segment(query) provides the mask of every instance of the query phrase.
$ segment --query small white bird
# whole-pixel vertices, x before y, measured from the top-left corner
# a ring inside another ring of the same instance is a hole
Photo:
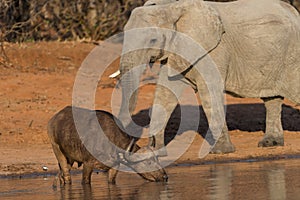
[[[47,171],[48,169],[48,167],[46,166],[44,166],[42,167],[43,171]]]

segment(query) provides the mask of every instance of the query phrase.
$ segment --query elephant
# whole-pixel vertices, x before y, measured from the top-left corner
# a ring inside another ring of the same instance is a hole
[[[211,142],[210,153],[227,153],[234,152],[235,148],[230,139],[225,119],[225,107],[224,92],[240,98],[259,98],[263,100],[266,110],[266,126],[263,139],[258,142],[258,147],[283,146],[284,142],[281,114],[283,99],[286,98],[296,103],[300,103],[300,20],[299,13],[290,4],[277,0],[242,0],[223,3],[198,0],[150,0],[143,6],[134,9],[124,29],[123,51],[120,61],[120,66],[122,93],[122,102],[119,117],[124,126],[128,126],[131,120],[130,116],[136,107],[140,77],[146,68],[156,62],[161,62],[160,70],[154,98],[153,106],[149,128],[150,134],[155,136],[155,148],[158,156],[166,156],[167,152],[164,143],[164,129],[167,124],[167,120],[160,120],[162,114],[168,119],[179,101],[174,92],[179,95],[185,85],[191,86],[199,95],[201,103],[209,124],[209,130]],[[188,39],[181,40],[177,38],[182,36]],[[197,49],[197,45],[202,47]]]
[[[299,11],[300,5],[300,1],[298,0],[282,0],[289,3],[294,6],[297,11],[299,12],[300,10]]]

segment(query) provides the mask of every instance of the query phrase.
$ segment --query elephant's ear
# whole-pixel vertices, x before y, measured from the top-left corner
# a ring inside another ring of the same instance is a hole
[[[173,53],[169,56],[169,63],[174,70],[171,71],[176,72],[183,72],[192,65],[191,61],[196,61],[200,59],[218,46],[224,32],[224,28],[220,16],[217,11],[213,8],[206,2],[200,0],[194,1],[185,0],[174,3],[173,7],[174,6],[173,10],[180,10],[180,16],[174,25],[176,32],[177,37],[173,36],[173,40],[168,43],[174,46],[170,48],[175,50],[175,53],[179,52],[179,57],[184,59],[178,59],[178,56]],[[174,38],[177,39],[177,41],[174,41]],[[168,75],[175,75],[174,73]]]

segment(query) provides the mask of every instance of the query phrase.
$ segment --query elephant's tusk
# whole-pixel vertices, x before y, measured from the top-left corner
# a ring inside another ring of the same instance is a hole
[[[108,77],[110,78],[115,78],[120,75],[120,70],[119,70],[115,72]]]

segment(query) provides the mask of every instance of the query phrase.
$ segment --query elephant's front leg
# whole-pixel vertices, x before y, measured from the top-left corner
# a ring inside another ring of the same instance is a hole
[[[183,90],[187,85],[180,80],[173,81],[169,81],[167,67],[162,67],[159,77],[155,92],[155,96],[152,109],[149,134],[151,138],[151,136],[155,136],[155,145],[156,155],[161,156],[167,156],[167,153],[164,142],[164,132],[169,119],[178,102],[178,99],[181,94]],[[153,142],[151,141],[148,143],[150,144]]]
[[[213,81],[205,80],[199,75],[197,82],[198,93],[200,97],[202,106],[207,118],[209,124],[209,128],[205,138],[209,145],[210,149],[206,149],[198,155],[201,157],[205,156],[208,152],[217,154],[222,153],[230,153],[235,151],[235,148],[230,139],[226,122],[225,117],[224,100],[224,96],[222,88],[215,84]]]
[[[284,140],[282,124],[281,119],[282,104],[283,98],[281,97],[272,97],[270,98],[263,98],[264,103],[266,110],[266,128],[264,137],[258,144],[259,147],[282,146],[284,145]]]

